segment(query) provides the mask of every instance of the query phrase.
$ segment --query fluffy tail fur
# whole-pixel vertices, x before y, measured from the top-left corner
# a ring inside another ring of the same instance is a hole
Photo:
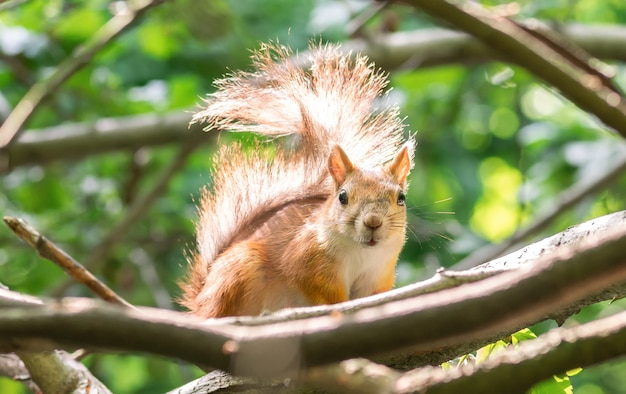
[[[378,167],[391,160],[404,142],[402,121],[399,117],[397,108],[378,109],[375,100],[381,96],[387,83],[386,75],[369,63],[365,57],[358,55],[354,57],[344,54],[335,46],[312,46],[310,53],[310,68],[306,70],[290,62],[291,52],[285,46],[265,45],[253,55],[254,72],[238,72],[216,82],[217,91],[206,100],[206,107],[194,115],[192,122],[206,122],[208,129],[252,132],[271,137],[295,134],[299,136],[295,149],[279,148],[275,150],[258,149],[245,153],[238,145],[222,148],[216,159],[216,169],[213,175],[213,189],[204,191],[199,209],[200,217],[197,226],[197,250],[189,277],[183,284],[183,304],[189,306],[200,290],[215,258],[230,245],[249,236],[271,216],[287,206],[321,204],[334,193],[334,186],[327,169],[327,160],[333,145],[339,144],[354,163],[367,167]],[[412,158],[414,145],[411,139],[407,144]]]

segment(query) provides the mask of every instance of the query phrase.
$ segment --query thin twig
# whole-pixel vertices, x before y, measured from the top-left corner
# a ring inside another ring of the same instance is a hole
[[[377,3],[371,4],[368,8],[359,15],[348,22],[345,29],[346,34],[350,37],[356,36],[370,20],[384,9],[389,4],[386,2],[379,2]]]
[[[57,68],[47,79],[37,82],[20,101],[4,123],[0,128],[0,150],[5,147],[14,140],[28,120],[43,101],[56,89],[86,64],[106,45],[119,35],[150,8],[163,2],[165,0],[141,0],[126,4],[134,4],[135,6],[118,13],[96,32],[87,42],[77,47],[71,55],[63,62]]]
[[[27,223],[23,219],[6,216],[3,220],[12,231],[29,245],[38,251],[40,256],[52,261],[63,269],[76,280],[83,284],[102,299],[111,303],[133,308],[135,307],[129,303],[117,294],[105,284],[87,270],[67,253],[43,236],[34,228]]]
[[[554,200],[556,204],[552,205],[544,212],[531,224],[519,230],[508,239],[500,244],[496,244],[488,245],[476,251],[452,267],[453,270],[461,270],[473,267],[495,258],[501,255],[522,241],[536,234],[545,229],[557,218],[562,214],[575,206],[589,196],[600,192],[620,178],[626,170],[626,155],[623,156],[605,173],[597,179],[593,179],[589,182],[579,182],[559,194]]]
[[[137,267],[140,276],[152,295],[155,305],[160,308],[167,309],[173,309],[172,297],[164,285],[155,267],[155,263],[147,252],[143,248],[137,247],[129,254],[129,260]]]
[[[192,133],[181,147],[178,153],[167,168],[163,171],[151,189],[135,200],[129,208],[127,213],[121,221],[115,225],[101,241],[91,249],[91,252],[84,261],[84,266],[91,270],[95,269],[108,258],[112,248],[117,242],[124,239],[127,232],[131,229],[134,224],[144,216],[155,201],[166,189],[172,177],[177,174],[180,169],[185,163],[188,156],[194,150],[203,142],[210,140],[204,133]],[[54,296],[61,296],[72,282],[66,281],[50,292]]]

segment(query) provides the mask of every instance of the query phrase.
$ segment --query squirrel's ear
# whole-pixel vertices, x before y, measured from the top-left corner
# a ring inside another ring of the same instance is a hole
[[[336,185],[338,186],[344,183],[346,178],[354,169],[353,163],[352,163],[343,149],[338,145],[334,145],[330,154],[328,162],[328,168],[330,173],[334,180]]]
[[[410,171],[411,167],[411,160],[409,154],[408,147],[404,146],[396,155],[392,163],[390,163],[388,168],[390,172],[398,182],[402,189],[406,188],[407,177]]]

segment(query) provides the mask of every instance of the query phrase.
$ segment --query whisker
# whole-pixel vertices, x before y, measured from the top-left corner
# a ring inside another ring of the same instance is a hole
[[[422,250],[424,249],[423,246],[421,237],[417,234],[411,225],[407,225],[406,227],[413,236],[419,245],[420,249]]]
[[[434,234],[439,237],[446,240],[447,241],[452,242],[453,240],[452,238],[442,233],[436,232]]]

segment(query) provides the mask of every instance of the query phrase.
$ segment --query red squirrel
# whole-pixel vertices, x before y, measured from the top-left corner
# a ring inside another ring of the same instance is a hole
[[[283,308],[337,303],[390,290],[395,282],[395,267],[406,236],[406,205],[407,177],[413,165],[414,141],[410,136],[406,142],[397,107],[378,109],[375,101],[387,85],[386,75],[361,55],[351,56],[330,45],[311,46],[309,68],[305,69],[293,62],[289,48],[267,44],[253,54],[254,72],[236,72],[216,82],[217,91],[206,100],[206,106],[193,116],[192,122],[206,122],[208,129],[251,132],[270,137],[297,135],[295,142],[277,141],[275,145],[258,146],[249,153],[239,145],[224,146],[217,155],[212,188],[204,190],[200,202],[197,229],[197,251],[193,256],[188,277],[181,283],[183,294],[181,303],[194,314],[207,318],[258,314]]]

